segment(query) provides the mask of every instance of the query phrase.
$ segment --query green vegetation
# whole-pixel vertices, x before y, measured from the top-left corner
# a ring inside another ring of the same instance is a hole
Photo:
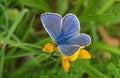
[[[118,0],[0,0],[0,78],[119,78],[120,76],[120,8],[120,1]],[[79,19],[81,26],[81,33],[86,33],[90,35],[92,39],[91,45],[85,48],[92,55],[92,58],[88,60],[78,59],[74,62],[71,62],[70,70],[68,72],[64,72],[61,65],[61,59],[59,54],[55,52],[53,53],[46,53],[42,51],[42,49],[46,43],[51,42],[50,38],[41,24],[40,15],[46,12],[50,12],[57,13],[63,16],[68,13],[72,13],[76,15]]]

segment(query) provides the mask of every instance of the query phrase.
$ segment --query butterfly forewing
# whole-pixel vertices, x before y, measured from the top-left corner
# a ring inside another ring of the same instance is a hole
[[[58,36],[59,36],[61,31],[62,26],[61,22],[62,24],[62,17],[60,15],[53,13],[46,13],[41,15],[41,20],[43,24],[44,27],[52,39],[53,38],[55,40],[56,40]]]
[[[78,20],[76,16],[72,14],[68,14],[64,16],[62,22],[62,26],[61,33],[63,37],[68,37],[75,34],[75,33],[79,32],[80,28],[80,25]]]

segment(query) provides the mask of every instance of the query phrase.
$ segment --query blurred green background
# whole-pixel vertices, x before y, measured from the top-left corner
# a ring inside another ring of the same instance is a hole
[[[120,0],[0,0],[0,54],[0,78],[120,78]],[[42,23],[41,25],[40,15],[46,12],[50,12],[57,13],[63,16],[68,13],[72,13],[76,15],[78,18],[80,22],[81,26],[81,33],[86,33],[90,35],[92,39],[92,44],[85,48],[86,49],[91,53],[92,57],[90,60],[84,60],[78,59],[74,62],[71,63],[70,69],[66,74],[63,70],[61,64],[61,59],[57,53],[53,53],[51,54],[42,52],[42,49],[45,44],[51,41],[51,39],[43,28]]]

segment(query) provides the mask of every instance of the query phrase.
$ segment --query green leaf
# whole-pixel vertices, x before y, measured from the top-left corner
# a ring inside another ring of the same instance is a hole
[[[81,16],[83,16],[89,14],[94,10],[95,6],[95,4],[96,6],[99,0],[91,0],[88,2],[88,6],[84,8],[86,9],[83,10],[83,12]]]
[[[95,26],[95,22],[91,21],[90,24],[91,33],[92,37],[92,42],[94,43],[98,42],[98,34],[96,33],[97,31],[97,27]]]
[[[28,9],[23,9],[23,10],[19,15],[16,20],[11,27],[6,37],[3,45],[1,49],[1,52],[0,57],[1,55],[0,59],[1,57],[0,62],[0,78],[2,78],[2,74],[3,76],[2,72],[3,74],[4,63],[5,49],[6,45],[8,44],[9,40],[13,34],[19,23],[25,14],[27,11],[28,13]]]
[[[97,70],[93,67],[87,64],[81,60],[80,59],[76,62],[79,62],[79,64],[83,70],[87,72],[88,74],[92,76],[92,78],[109,78],[107,76],[103,74],[99,71]]]
[[[103,14],[107,9],[108,11],[108,7],[109,8],[113,5],[116,0],[107,0],[105,4],[103,4],[102,8],[96,13],[99,14]]]
[[[117,48],[106,44],[101,42],[96,43],[98,44],[93,44],[92,43],[91,48],[93,48],[97,50],[101,50],[109,52],[120,56],[120,49]]]
[[[115,76],[113,77],[115,78],[119,78],[120,74],[120,70],[112,63],[109,63],[106,68],[107,68],[107,69],[109,73],[107,74],[111,77]]]
[[[38,52],[31,52],[27,53],[23,53],[19,54],[21,53],[10,56],[6,56],[5,59],[6,60],[12,59],[16,59],[21,57],[33,55],[37,55],[41,53]]]
[[[83,0],[78,0],[74,3],[76,3],[74,7],[72,8],[70,12],[76,14],[78,13],[81,6],[82,6]]]
[[[56,12],[62,15],[66,13],[68,8],[68,0],[57,0],[56,6],[57,4]]]
[[[28,38],[29,34],[33,27],[34,25],[35,17],[34,15],[30,22],[30,25],[29,26],[22,39],[22,40],[24,43],[27,38]]]
[[[103,14],[99,15],[101,14],[96,14],[83,16],[78,17],[80,20],[80,22],[88,22],[92,21],[99,22],[109,22],[113,20],[116,20],[116,18],[120,20],[120,12],[116,13],[109,13]]]
[[[50,7],[48,3],[44,0],[19,0],[20,2],[26,6],[36,9],[37,9],[44,12],[49,11],[50,11]]]
[[[33,43],[39,45],[43,45],[47,43],[51,42],[52,39],[49,37],[42,40],[37,41],[39,42]]]
[[[106,10],[106,13],[115,13],[116,15],[115,19],[113,19],[110,21],[109,22],[110,25],[113,24],[119,23],[120,21],[120,3],[116,3],[116,4],[109,8],[107,12]]]
[[[28,51],[35,50],[33,48],[37,49],[41,49],[41,46],[37,44],[33,44],[25,43],[18,42],[16,43],[15,41],[11,40],[9,40],[8,43],[10,47],[19,48],[23,49],[24,50]],[[5,42],[4,39],[6,38],[0,37],[0,40],[4,42]],[[7,54],[8,56],[9,54],[9,53]],[[43,39],[43,41],[44,41],[44,40]],[[10,53],[10,54],[11,54],[12,53]]]
[[[20,68],[13,71],[11,73],[9,73],[9,76],[10,78],[16,78],[23,74],[26,72],[31,69],[29,69],[33,67],[36,66],[35,62],[34,62],[35,59],[37,61],[38,64],[40,63],[51,56],[50,55],[40,54],[40,55],[35,57],[34,59],[31,60],[32,60],[25,63]],[[43,57],[45,57],[43,58]],[[38,66],[38,65],[37,66]]]
[[[106,70],[113,71],[117,70],[116,66],[112,63],[109,63],[106,68],[108,69]]]

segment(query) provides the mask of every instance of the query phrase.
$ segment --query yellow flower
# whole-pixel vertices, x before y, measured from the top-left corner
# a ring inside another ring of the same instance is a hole
[[[67,72],[68,72],[70,67],[70,63],[68,59],[64,59],[63,61],[62,59],[62,66],[64,71]]]
[[[70,67],[70,61],[74,61],[78,58],[79,50],[74,54],[75,55],[69,56],[61,55],[62,63],[62,67],[65,72],[69,72],[68,71]]]
[[[68,72],[70,67],[70,61],[73,61],[77,59],[78,53],[75,53],[75,54],[71,56],[67,56],[61,55],[62,63],[62,67],[65,72]]]
[[[70,56],[61,55],[62,60],[68,59],[70,61],[75,61],[78,57],[79,52],[77,51],[74,55]]]
[[[44,52],[52,53],[53,52],[55,47],[53,43],[47,43],[42,50]]]
[[[68,56],[68,58],[70,61],[74,61],[78,58],[79,52],[79,48],[78,50],[74,55]]]
[[[91,56],[87,50],[83,49],[82,48],[79,52],[79,55],[78,56],[82,59],[90,59],[91,57]]]
[[[70,62],[76,61],[75,60],[79,57],[82,59],[90,59],[91,57],[91,56],[87,50],[83,49],[84,47],[84,46],[80,48],[79,47],[78,51],[76,51],[74,55],[68,56],[63,55],[61,54],[62,63],[62,67],[65,72],[68,72],[70,67]],[[59,52],[58,48],[56,46],[55,48],[55,43],[53,40],[52,43],[47,43],[44,47],[42,51],[50,53],[55,52],[53,51]]]
[[[51,43],[47,43],[42,50],[43,52],[47,52],[51,53],[55,51],[55,52],[59,52],[58,48],[54,46],[56,45],[56,44],[54,40],[52,40]]]
[[[79,57],[82,59],[90,59],[91,57],[91,56],[88,52],[88,51],[82,48],[78,49],[78,50],[75,54],[71,56],[67,56],[61,55],[62,63],[62,67],[65,72],[67,72],[69,70],[70,66],[70,61],[73,62],[74,61]]]

